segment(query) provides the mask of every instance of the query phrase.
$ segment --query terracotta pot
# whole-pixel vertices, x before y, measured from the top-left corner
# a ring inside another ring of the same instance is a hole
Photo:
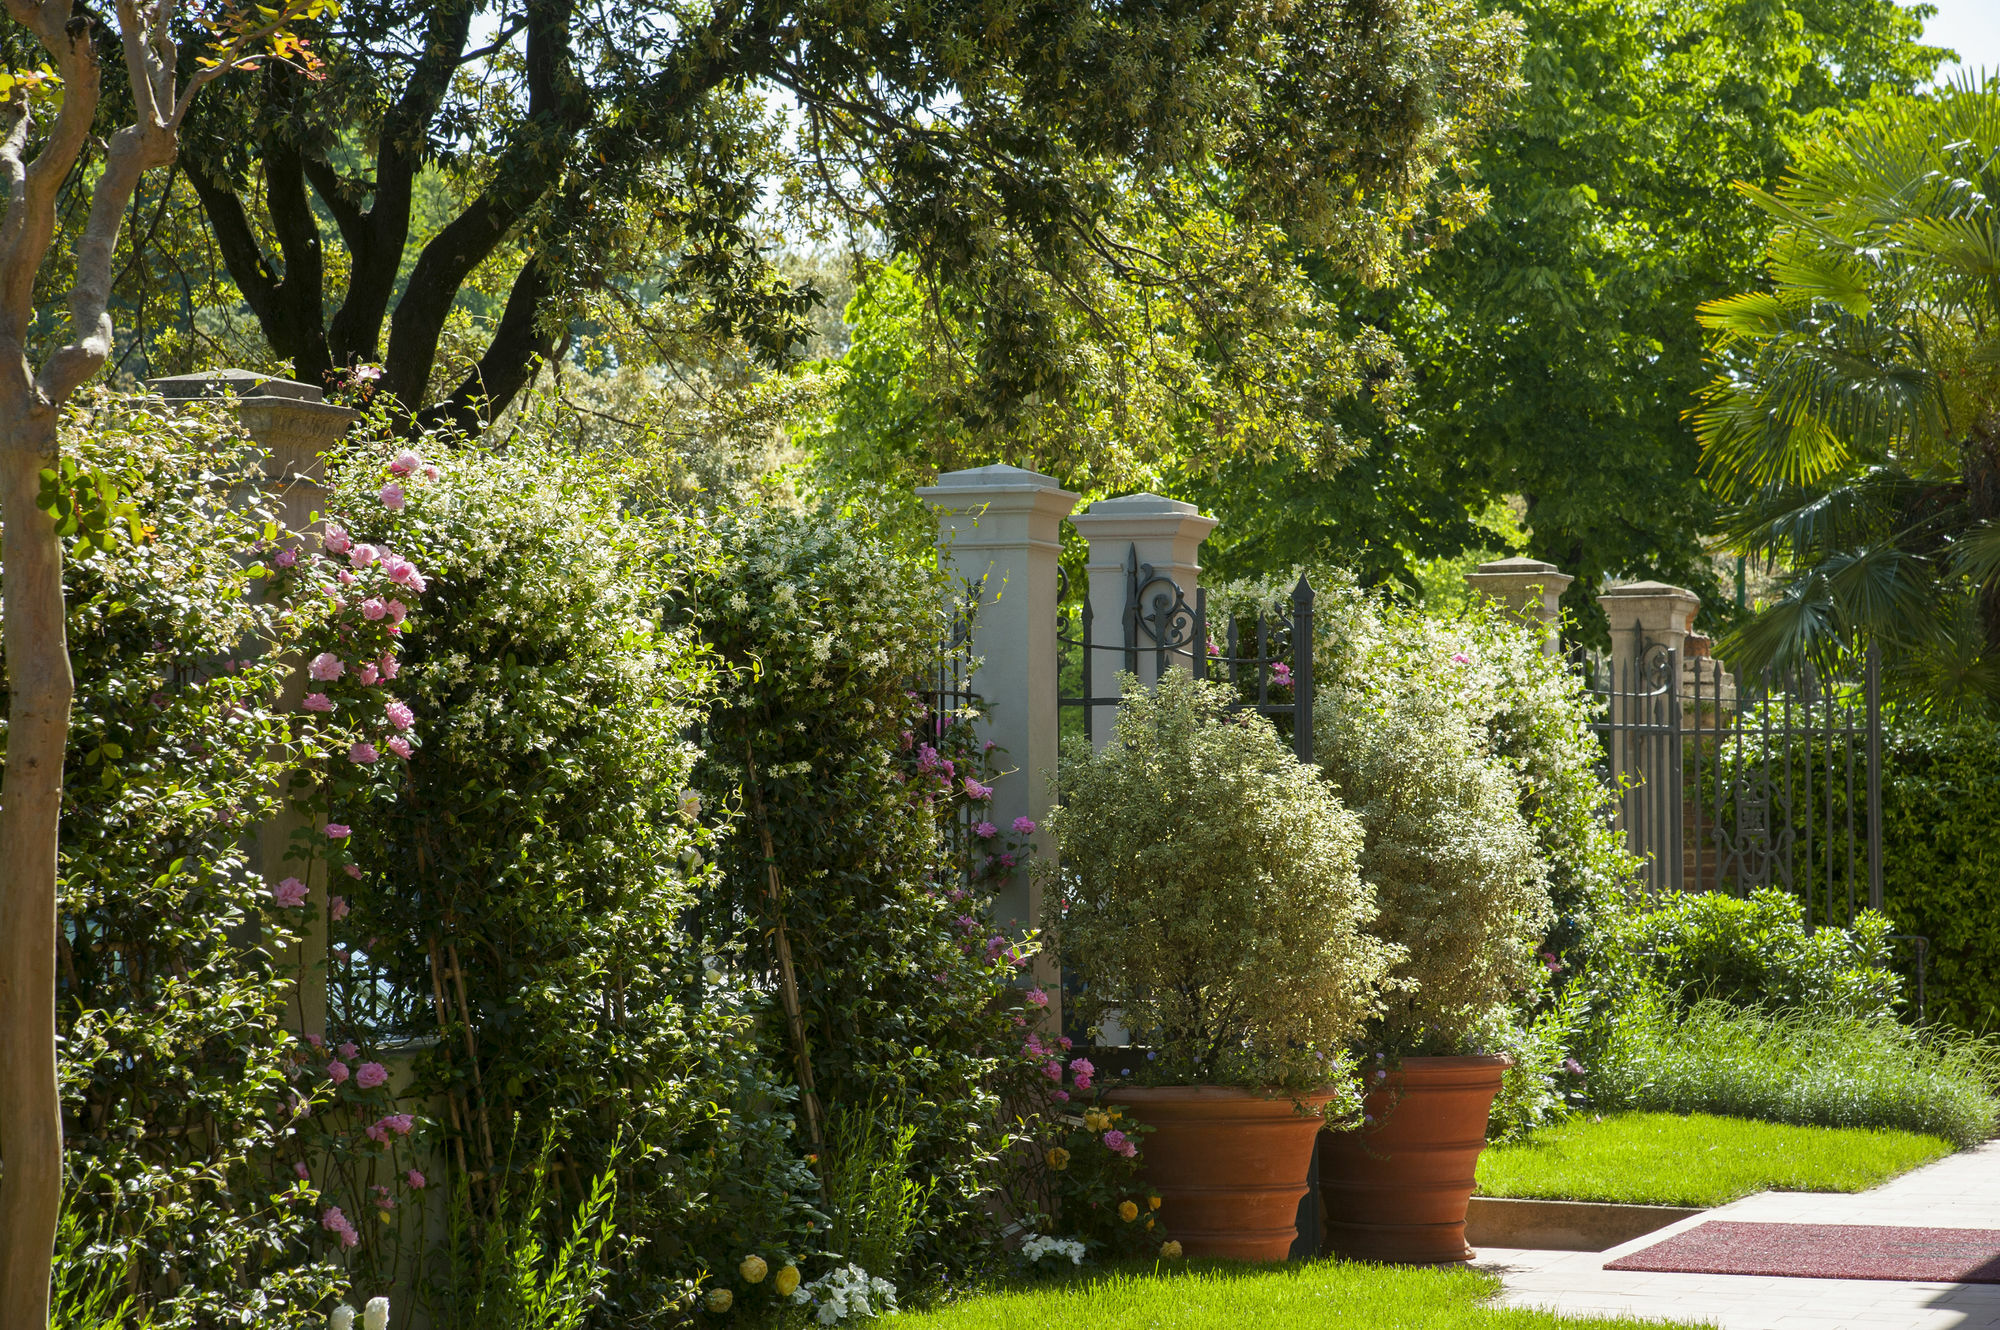
[[[1160,1219],[1188,1257],[1217,1257],[1253,1261],[1285,1261],[1296,1238],[1298,1204],[1306,1192],[1314,1140],[1321,1130],[1319,1118],[1300,1114],[1289,1094],[1270,1098],[1251,1091],[1213,1086],[1187,1087],[1120,1087],[1104,1097],[1155,1130],[1143,1139],[1143,1179],[1162,1200]],[[1332,1093],[1319,1092],[1299,1097],[1314,1111],[1324,1106]]]
[[[1325,1219],[1322,1242],[1325,1251],[1354,1259],[1403,1263],[1467,1262],[1476,1255],[1465,1241],[1465,1221],[1492,1103],[1510,1060],[1502,1056],[1408,1057],[1365,1101],[1373,1124],[1348,1131],[1324,1133],[1319,1142],[1320,1191]]]

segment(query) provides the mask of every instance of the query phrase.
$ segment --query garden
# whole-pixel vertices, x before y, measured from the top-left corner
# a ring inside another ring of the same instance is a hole
[[[1861,1192],[2000,1134],[2000,361],[1992,337],[2000,86],[1929,83],[1943,55],[1894,3],[1787,0],[1776,30],[1721,5],[1299,6],[649,6],[509,4],[122,6],[109,18],[18,0],[0,90],[14,181],[0,255],[0,673],[0,1330],[668,1330],[672,1328],[1346,1325],[1591,1330],[1640,1324],[1502,1307],[1467,1235],[1472,1207],[1519,1200],[1706,1209],[1763,1191]],[[1584,225],[1598,194],[1549,173],[1597,170],[1625,223]],[[1642,759],[1638,691],[1680,745]],[[1865,757],[1830,718],[1865,714]],[[1610,104],[1652,98],[1652,129]]]

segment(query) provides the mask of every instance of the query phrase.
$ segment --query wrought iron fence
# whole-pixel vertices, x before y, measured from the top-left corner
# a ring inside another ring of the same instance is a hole
[[[1117,641],[1099,642],[1088,594],[1077,611],[1058,610],[1058,707],[1080,715],[1083,736],[1096,740],[1098,708],[1117,708],[1118,695],[1094,693],[1093,653],[1116,653],[1120,670],[1139,676],[1143,662],[1151,665],[1147,678],[1156,678],[1170,666],[1191,668],[1197,678],[1225,680],[1238,695],[1234,708],[1268,716],[1290,737],[1295,754],[1305,762],[1313,759],[1313,589],[1303,575],[1286,602],[1256,606],[1250,613],[1226,613],[1220,625],[1211,622],[1206,588],[1196,587],[1192,598],[1168,575],[1138,560],[1136,545],[1129,547],[1124,569],[1125,591]],[[1058,603],[1069,599],[1068,577],[1059,571]],[[1213,639],[1219,625],[1224,641]]]

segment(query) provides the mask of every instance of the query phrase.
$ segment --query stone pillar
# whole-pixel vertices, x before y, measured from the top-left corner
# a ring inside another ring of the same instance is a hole
[[[1560,603],[1562,595],[1574,580],[1551,564],[1523,557],[1513,557],[1481,564],[1465,576],[1466,583],[1474,591],[1499,601],[1525,620],[1544,624],[1546,631],[1543,644],[1544,655],[1553,656],[1559,652]]]
[[[973,626],[972,651],[982,662],[971,684],[988,708],[984,734],[1006,752],[1006,772],[995,782],[991,819],[1004,829],[1024,815],[1043,828],[1052,805],[1058,734],[1058,568],[1062,522],[1079,498],[1046,475],[1012,466],[995,465],[947,473],[917,492],[938,514],[941,553],[956,574],[979,587],[979,603]],[[1036,831],[1033,855],[995,901],[996,922],[1011,926],[1040,927],[1042,885],[1033,862],[1054,854],[1044,832]],[[1052,963],[1045,957],[1036,960],[1035,979],[1051,996],[1050,1019],[1060,1024],[1060,982]]]
[[[1090,698],[1116,699],[1119,673],[1130,668],[1148,685],[1157,679],[1162,663],[1161,645],[1170,646],[1164,657],[1166,664],[1190,670],[1207,644],[1192,641],[1201,542],[1218,523],[1191,504],[1145,493],[1098,501],[1071,521],[1090,545],[1087,564],[1092,646],[1085,661],[1086,691]],[[1091,706],[1092,741],[1100,749],[1109,741],[1115,707]],[[1127,612],[1134,589],[1139,599],[1135,612]]]
[[[1685,724],[1681,698],[1682,671],[1676,662],[1684,651],[1700,601],[1693,592],[1649,580],[1605,589],[1598,598],[1609,623],[1612,646],[1611,749],[1613,771],[1621,786],[1619,819],[1631,852],[1648,860],[1647,883],[1652,892],[1680,886],[1683,874],[1684,810],[1681,773]]]
[[[231,397],[243,427],[263,452],[264,486],[256,500],[273,508],[281,524],[292,531],[318,533],[314,515],[325,513],[327,494],[321,454],[339,440],[360,413],[323,401],[322,391],[309,385],[238,370],[223,370],[148,380],[146,385],[170,407],[195,400]],[[283,859],[295,832],[309,824],[299,815],[285,809],[257,830],[253,863],[270,884],[288,876],[302,876],[309,885],[314,918],[302,938],[291,1016],[293,1027],[301,1033],[324,1034],[327,1008],[328,886],[323,862],[307,866]],[[294,708],[305,693],[305,674],[299,668],[290,675],[280,699],[281,707]]]

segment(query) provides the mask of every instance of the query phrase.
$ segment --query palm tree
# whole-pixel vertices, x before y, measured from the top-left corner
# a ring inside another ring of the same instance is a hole
[[[1827,669],[1869,642],[1881,648],[1886,688],[1921,707],[1947,711],[2000,707],[2000,78],[1967,76],[1929,96],[1884,102],[1854,116],[1804,149],[1792,175],[1773,192],[1739,185],[1778,222],[1765,251],[1771,288],[1705,303],[1699,312],[1718,369],[1691,415],[1704,451],[1705,475],[1726,509],[1724,536],[1737,552],[1769,562],[1786,573],[1777,598],[1722,645],[1739,670],[1810,662]]]

